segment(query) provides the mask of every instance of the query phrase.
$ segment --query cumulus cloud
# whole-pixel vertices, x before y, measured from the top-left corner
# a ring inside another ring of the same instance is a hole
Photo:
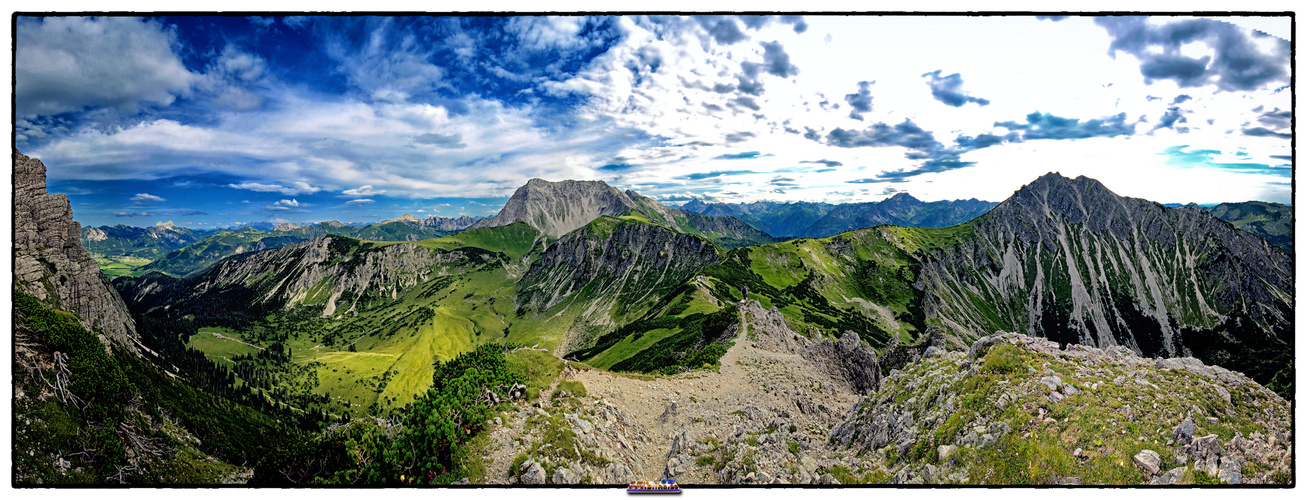
[[[863,120],[863,113],[872,111],[872,103],[873,97],[870,93],[870,86],[875,82],[863,81],[858,83],[859,89],[857,93],[845,95],[844,99],[849,104],[852,109],[849,116],[854,119]]]
[[[245,182],[237,184],[228,184],[228,187],[239,189],[244,189],[259,192],[275,192],[287,195],[311,194],[322,190],[303,181],[294,181],[289,186],[285,186],[278,184],[268,184],[253,182]]]
[[[1187,119],[1182,115],[1188,111],[1181,110],[1177,105],[1169,108],[1159,119],[1155,129],[1164,128],[1172,128],[1179,132],[1183,133],[1189,130],[1184,127],[1175,127],[1175,123],[1186,123]]]
[[[1106,118],[1085,120],[1059,117],[1051,114],[1034,112],[1027,115],[1025,124],[1012,121],[994,123],[995,125],[1018,133],[1022,141],[1046,139],[1063,140],[1096,137],[1110,137],[1134,134],[1134,124],[1127,124],[1124,112]]]
[[[1243,129],[1242,133],[1247,136],[1260,137],[1272,137],[1284,139],[1292,139],[1292,133],[1281,133],[1262,127],[1255,127],[1253,128]]]
[[[693,18],[702,25],[716,42],[729,45],[740,42],[748,39],[748,37],[740,28],[733,16],[700,15]]]
[[[964,82],[958,72],[947,76],[941,76],[942,69],[921,75],[930,78],[928,85],[934,98],[940,102],[953,107],[960,107],[968,103],[975,103],[981,106],[989,105],[989,100],[982,98],[973,97],[960,90]]]
[[[1143,17],[1103,17],[1095,20],[1096,24],[1105,28],[1113,39],[1108,51],[1112,55],[1122,51],[1140,60],[1140,72],[1148,83],[1157,80],[1172,80],[1182,87],[1193,87],[1213,85],[1224,91],[1249,91],[1288,82],[1289,46],[1287,41],[1278,39],[1271,51],[1266,53],[1241,28],[1226,22],[1207,19],[1191,19],[1155,25]],[[1187,45],[1201,42],[1207,46],[1209,53],[1198,57],[1184,54],[1181,49]]]
[[[56,114],[106,106],[134,113],[142,103],[168,106],[179,96],[188,94],[199,76],[187,69],[174,50],[175,36],[159,22],[125,17],[53,17],[45,18],[19,17],[17,23],[15,65],[16,112],[19,116]]]
[[[725,140],[728,144],[742,142],[750,138],[756,137],[755,133],[745,131],[747,132],[740,132],[730,133],[725,136]]]
[[[366,197],[385,193],[385,190],[375,190],[372,185],[363,185],[358,188],[341,191],[344,196],[357,197]]]
[[[926,151],[939,147],[938,143],[931,132],[924,130],[909,119],[905,119],[901,124],[891,125],[884,123],[877,123],[863,130],[846,130],[842,128],[837,128],[829,132],[826,137],[826,143],[830,145],[847,148],[858,147],[875,147],[898,146],[916,150]]]
[[[731,171],[720,171],[698,172],[678,177],[678,178],[688,180],[701,180],[715,178],[725,176],[734,176],[739,175],[754,174],[759,172],[745,170],[735,170]]]
[[[298,199],[282,199],[263,208],[270,211],[290,211],[305,212],[304,208],[312,206],[311,204],[298,202]]]
[[[790,63],[790,57],[784,50],[783,46],[776,41],[760,43],[764,49],[764,67],[769,74],[784,78],[797,75],[799,71],[797,67]]]
[[[270,73],[267,68],[267,62],[260,56],[247,52],[232,44],[227,44],[219,56],[210,61],[203,76],[197,81],[197,86],[211,96],[216,104],[226,108],[241,111],[256,109],[264,103],[263,93],[271,82]]]
[[[1264,113],[1258,117],[1258,121],[1270,128],[1277,130],[1285,129],[1291,127],[1292,123],[1292,112],[1288,110],[1282,111],[1277,107],[1275,110]]]
[[[805,32],[808,28],[808,24],[804,21],[802,16],[794,15],[785,15],[780,17],[780,22],[792,25],[794,32],[801,34]]]
[[[162,202],[166,201],[164,198],[146,193],[139,193],[129,199],[133,201],[144,202]]]

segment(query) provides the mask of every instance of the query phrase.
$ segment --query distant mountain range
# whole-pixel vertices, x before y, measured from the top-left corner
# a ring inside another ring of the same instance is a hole
[[[233,230],[195,230],[176,227],[169,223],[161,223],[151,228],[136,228],[122,225],[84,228],[81,232],[83,243],[91,253],[111,258],[124,256],[152,261],[137,268],[131,274],[159,271],[176,276],[185,276],[202,270],[225,258],[242,253],[277,247],[329,234],[379,241],[413,241],[441,237],[467,228],[478,220],[470,217],[447,218],[434,216],[422,219],[406,214],[398,218],[375,224],[356,226],[333,220],[305,226],[285,223],[260,229],[250,225]]]
[[[952,226],[969,221],[993,208],[997,203],[974,200],[923,202],[906,193],[899,193],[883,201],[837,205],[803,202],[780,203],[772,202],[736,203],[708,203],[694,201],[683,204],[682,209],[710,215],[734,216],[767,233],[779,237],[803,237],[822,238],[848,231],[884,224],[935,228]]]
[[[741,297],[744,287],[766,307],[780,307],[794,326],[828,334],[854,330],[874,346],[920,338],[932,329],[961,346],[996,330],[1020,330],[1059,341],[1100,346],[1123,345],[1146,356],[1192,356],[1243,371],[1281,390],[1286,386],[1283,358],[1291,352],[1292,260],[1283,250],[1196,207],[1169,208],[1149,201],[1117,196],[1095,180],[1048,174],[972,221],[939,229],[878,224],[824,238],[760,244],[771,237],[733,217],[709,216],[662,206],[641,195],[593,181],[530,182],[518,190],[496,217],[478,221],[468,231],[408,247],[368,244],[334,236],[296,244],[294,252],[250,252],[183,282],[142,278],[118,284],[133,307],[155,310],[181,294],[194,294],[195,304],[213,304],[225,290],[247,289],[234,297],[249,297],[231,307],[273,311],[299,304],[311,306],[322,316],[389,315],[389,301],[425,303],[419,296],[452,297],[453,292],[364,285],[370,281],[423,283],[422,269],[386,264],[407,251],[422,253],[438,273],[476,284],[458,304],[481,303],[495,311],[507,300],[514,310],[495,313],[509,340],[546,341],[564,353],[617,369],[662,369],[708,346],[703,338],[678,341],[683,354],[669,358],[634,325],[680,325],[689,310],[713,310]],[[933,224],[991,204],[975,201],[923,203],[906,195],[879,203],[830,208],[822,219],[878,221],[877,216]],[[327,264],[344,268],[290,276]],[[385,224],[420,225],[406,218]],[[168,315],[187,314],[187,308],[172,308]]]
[[[1231,223],[1236,227],[1256,235],[1291,254],[1294,252],[1294,218],[1293,207],[1282,204],[1256,201],[1237,203],[1223,203],[1206,209],[1216,217]]]

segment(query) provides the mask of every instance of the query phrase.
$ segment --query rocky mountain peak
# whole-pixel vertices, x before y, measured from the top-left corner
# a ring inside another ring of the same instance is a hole
[[[1051,225],[1056,223],[1085,224],[1093,231],[1100,231],[1112,228],[1117,236],[1123,236],[1127,226],[1146,213],[1161,212],[1162,206],[1145,200],[1123,197],[1113,192],[1097,180],[1083,176],[1072,179],[1055,172],[1050,172],[1025,185],[991,212],[997,220],[1008,221],[1014,217],[1019,220],[1034,222],[1046,236],[1052,235]]]
[[[558,237],[578,228],[603,215],[619,215],[637,207],[636,203],[626,194],[601,181],[584,181],[568,180],[552,182],[541,179],[532,179],[514,193],[501,211],[494,217],[477,222],[472,228],[497,227],[521,221],[551,236]]]
[[[394,219],[386,220],[381,222],[382,224],[396,222],[402,222],[414,224],[421,224],[422,220],[410,214],[406,213],[399,217]]]
[[[303,226],[301,226],[291,223],[283,223],[273,227],[273,231],[277,231],[282,232],[295,230]]]
[[[904,203],[902,202],[920,203],[920,201],[908,193],[906,192],[900,192],[883,201],[885,202],[893,202]]]
[[[74,219],[67,195],[46,193],[46,166],[40,161],[13,150],[14,207],[14,285],[38,299],[75,314],[84,326],[105,336],[132,352],[138,352],[139,341],[134,324],[123,301],[102,274],[90,253],[81,245],[81,227]]]

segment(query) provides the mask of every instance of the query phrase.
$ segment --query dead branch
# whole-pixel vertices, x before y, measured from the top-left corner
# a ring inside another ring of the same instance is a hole
[[[55,382],[52,387],[56,393],[64,403],[80,407],[83,401],[70,391],[68,387],[71,374],[71,371],[67,365],[68,355],[58,351],[54,352],[54,359],[56,366]]]

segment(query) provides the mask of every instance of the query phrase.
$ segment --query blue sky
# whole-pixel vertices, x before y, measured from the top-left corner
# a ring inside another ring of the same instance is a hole
[[[1291,178],[1288,18],[1200,19],[1193,18],[765,16],[479,17],[278,17],[19,18],[17,26],[15,123],[18,149],[47,163],[50,191],[69,193],[77,219],[86,225],[175,223],[200,228],[247,222],[377,221],[408,213],[420,216],[492,215],[527,179],[599,179],[673,204],[696,198],[720,201],[876,201],[905,190],[924,200],[972,198],[999,201],[1046,171],[1095,177],[1120,194],[1164,202],[1291,201]]]

